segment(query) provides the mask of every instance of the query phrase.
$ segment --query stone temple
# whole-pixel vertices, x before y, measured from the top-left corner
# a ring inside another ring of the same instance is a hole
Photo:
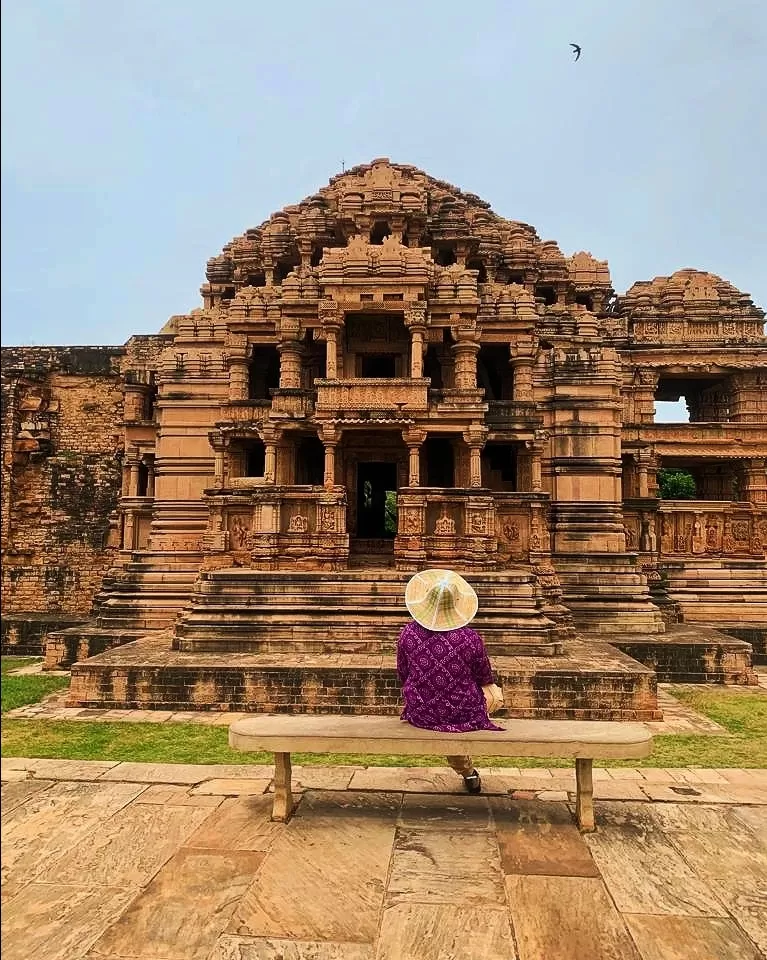
[[[762,310],[725,280],[693,269],[638,283],[616,298],[606,263],[583,251],[568,257],[527,224],[502,219],[483,201],[413,167],[380,159],[337,175],[323,190],[236,238],[208,262],[200,309],[170,319],[157,335],[132,337],[123,347],[6,348],[3,352],[3,652],[45,649],[47,666],[72,665],[71,705],[275,711],[397,712],[399,697],[393,654],[408,576],[422,567],[456,567],[472,581],[481,599],[478,620],[514,716],[634,719],[657,718],[657,680],[754,683],[753,662],[767,653],[767,351]],[[693,475],[695,500],[660,498],[658,472],[673,467]],[[655,401],[686,399],[690,423],[655,423]]]

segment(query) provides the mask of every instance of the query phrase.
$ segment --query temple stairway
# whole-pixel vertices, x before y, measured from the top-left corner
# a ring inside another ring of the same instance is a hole
[[[686,624],[706,624],[748,641],[753,644],[755,661],[767,662],[767,560],[696,559],[664,563],[666,593],[680,620]]]
[[[202,554],[195,552],[177,553],[170,557],[165,553],[135,552],[108,571],[93,604],[94,617],[85,624],[49,633],[45,650],[45,665],[47,669],[65,667],[78,659],[82,659],[134,640],[150,631],[171,628],[191,597],[198,576]]]
[[[176,622],[174,647],[184,652],[315,653],[378,653],[394,651],[399,630],[407,619],[403,596],[410,574],[381,567],[332,573],[296,572],[269,572],[239,569],[228,569],[201,573],[190,603]],[[562,652],[562,629],[543,614],[532,574],[520,568],[499,573],[472,573],[471,582],[479,597],[479,612],[473,624],[482,634],[491,655],[551,656]]]
[[[615,635],[636,634],[661,634],[665,628],[662,614],[650,597],[646,578],[637,564],[635,555],[597,553],[584,556],[575,554],[560,554],[553,560],[563,589],[563,602],[572,613],[576,626],[589,634],[601,635],[606,640]]]
[[[156,558],[132,558],[99,607],[117,627],[100,630],[114,639],[98,654],[73,664],[69,704],[88,707],[291,712],[394,713],[400,709],[400,687],[393,658],[397,634],[407,618],[403,593],[409,576],[371,558],[371,565],[334,573],[228,568],[197,573],[195,561],[167,555],[162,569]],[[468,575],[481,600],[474,626],[482,633],[508,700],[508,717],[647,720],[657,718],[657,681],[678,679],[742,684],[755,682],[749,644],[699,624],[672,624],[665,634],[657,632],[658,609],[650,601],[637,567],[619,571],[619,600],[608,578],[615,565],[607,563],[589,588],[575,569],[567,584],[570,597],[565,601],[582,623],[576,637],[566,619],[551,619],[530,571],[522,568]],[[600,596],[613,617],[609,634],[597,630]]]

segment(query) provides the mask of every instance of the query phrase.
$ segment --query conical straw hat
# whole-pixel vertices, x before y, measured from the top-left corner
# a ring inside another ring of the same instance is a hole
[[[442,632],[463,627],[473,619],[477,612],[478,600],[474,590],[466,580],[451,570],[432,569],[416,573],[408,583],[405,592],[405,603],[413,619],[428,630]]]

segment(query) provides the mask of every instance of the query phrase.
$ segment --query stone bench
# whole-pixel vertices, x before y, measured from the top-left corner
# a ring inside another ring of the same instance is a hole
[[[592,765],[593,759],[634,759],[648,756],[652,746],[652,733],[639,723],[555,720],[499,720],[506,730],[445,733],[417,728],[390,716],[305,715],[258,715],[234,721],[229,728],[229,743],[232,748],[246,752],[272,751],[275,758],[275,788],[272,819],[287,823],[294,809],[291,786],[291,753],[333,754],[458,755],[552,758],[571,758],[575,760],[576,784],[576,820],[581,831],[594,831]]]

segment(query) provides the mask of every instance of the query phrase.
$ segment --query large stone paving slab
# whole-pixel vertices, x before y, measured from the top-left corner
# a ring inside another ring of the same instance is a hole
[[[42,791],[53,785],[54,781],[26,779],[12,782],[4,783],[0,792],[0,805],[4,815],[22,804],[33,795]]]
[[[373,943],[377,932],[395,828],[396,808],[376,809],[373,815],[363,809],[360,817],[352,809],[342,812],[336,807],[336,816],[296,816],[272,843],[256,880],[241,899],[227,932],[243,936]]]
[[[3,822],[3,835],[2,878],[3,884],[10,883],[12,888],[33,878],[55,865],[60,858],[79,846],[101,823],[105,822],[139,795],[144,787],[134,784],[109,784],[70,782],[60,782],[33,796],[29,800],[6,813]],[[66,882],[53,869],[52,882]],[[82,876],[76,875],[74,882],[82,882]],[[117,886],[125,885],[118,881]]]
[[[210,808],[145,804],[133,804],[90,831],[86,842],[79,844],[41,874],[39,879],[47,882],[70,883],[82,883],[85,877],[89,884],[120,885],[126,887],[140,887],[147,883],[211,812]]]
[[[24,888],[19,894],[4,905],[2,923],[2,960],[77,960],[85,955],[91,945],[128,905],[137,891],[105,886],[96,887],[34,882]]]
[[[505,906],[466,906],[459,909],[452,905],[413,903],[402,903],[388,908],[384,911],[376,960],[445,960],[449,958],[475,958],[483,960],[517,960],[508,912]]]
[[[629,915],[626,919],[633,938],[641,953],[642,960],[762,960],[762,955],[738,927],[729,919],[715,918]]]
[[[182,849],[161,869],[148,886],[121,917],[96,944],[95,951],[108,956],[133,956],[149,960],[205,960],[218,937],[226,926],[238,900],[253,881],[264,854],[241,851],[213,852],[206,850]]]
[[[508,876],[505,881],[520,960],[631,960],[640,960],[623,920],[613,904],[601,880],[593,878],[533,876]]]
[[[726,912],[722,904],[711,892],[710,885],[689,866],[666,837],[657,832],[607,826],[588,836],[587,842],[599,869],[619,910],[626,913],[648,913],[690,916],[725,916]]]
[[[256,796],[226,798],[213,814],[207,818],[187,842],[187,846],[221,851],[233,850],[266,851],[279,833],[284,832],[284,825],[270,820],[273,797]]]
[[[406,903],[451,904],[463,907],[482,905],[499,905],[504,903],[504,891],[499,869],[499,857],[497,843],[492,833],[475,831],[401,828],[397,831],[392,860],[387,899],[389,904]]]
[[[254,938],[225,935],[221,937],[208,960],[375,960],[375,948],[369,944],[292,940],[273,938]]]

